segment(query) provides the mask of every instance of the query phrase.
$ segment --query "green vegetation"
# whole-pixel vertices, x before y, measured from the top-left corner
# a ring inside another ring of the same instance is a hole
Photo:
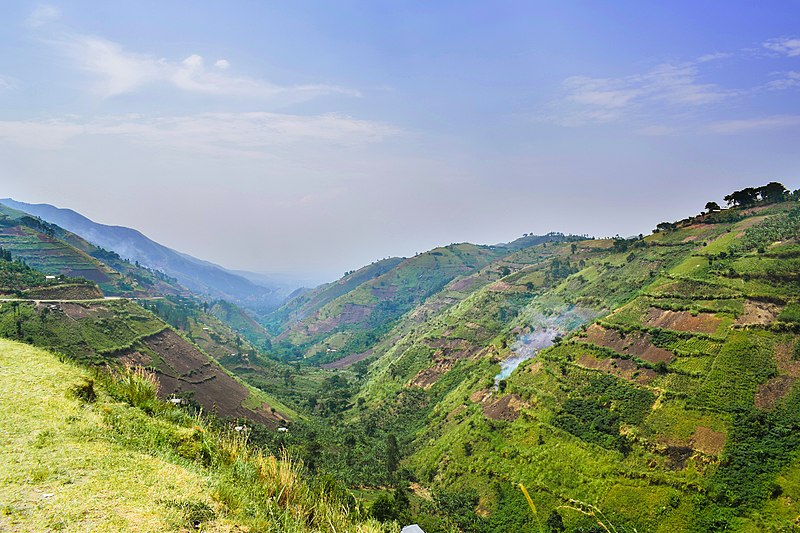
[[[247,437],[155,399],[152,379],[140,370],[119,376],[93,373],[56,360],[52,354],[10,341],[0,340],[0,421],[5,429],[0,454],[0,474],[4,481],[0,488],[3,527],[21,531],[74,530],[154,531],[229,530],[240,526],[250,530],[283,532],[326,531],[378,532],[385,529],[367,518],[367,513],[347,492],[328,481],[307,476],[301,463],[285,455],[276,457],[247,443]],[[96,397],[89,403],[72,391],[91,382]],[[135,406],[146,405],[147,413]]]
[[[799,385],[800,369],[800,211],[795,196],[772,184],[731,194],[729,210],[709,201],[707,213],[660,225],[652,235],[606,239],[530,235],[507,245],[490,247],[456,243],[405,259],[388,259],[348,273],[340,281],[297,296],[268,318],[266,331],[233,305],[172,295],[156,299],[47,306],[18,302],[0,305],[0,335],[54,349],[71,358],[93,363],[116,359],[149,366],[164,383],[190,377],[201,384],[183,398],[196,409],[208,383],[227,378],[204,351],[262,393],[230,380],[242,396],[228,412],[261,417],[264,425],[248,422],[248,451],[231,465],[205,436],[237,443],[217,425],[197,422],[205,433],[182,440],[166,436],[137,439],[122,431],[141,422],[124,417],[118,442],[140,452],[156,447],[160,458],[176,456],[209,474],[215,485],[212,499],[167,501],[160,510],[201,521],[232,520],[269,531],[277,515],[287,531],[296,526],[280,513],[281,496],[249,493],[271,460],[263,449],[292,458],[291,476],[307,478],[305,495],[293,501],[308,512],[317,501],[331,501],[347,515],[345,530],[368,516],[386,525],[417,522],[427,531],[674,531],[790,531],[800,513]],[[71,397],[93,412],[104,402],[115,402],[146,420],[183,423],[174,410],[159,402],[148,372],[119,366],[115,376],[92,374],[71,384]],[[200,353],[205,363],[184,374],[169,367]],[[512,372],[500,364],[515,356],[529,357]],[[204,367],[216,369],[215,378],[205,381]],[[179,356],[163,347],[180,345]]]

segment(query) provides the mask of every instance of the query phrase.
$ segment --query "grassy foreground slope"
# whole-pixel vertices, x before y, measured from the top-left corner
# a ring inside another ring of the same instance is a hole
[[[133,374],[113,380],[61,361],[46,351],[9,340],[0,341],[0,531],[184,531],[195,529],[206,531],[341,531],[382,532],[383,526],[364,520],[356,504],[342,491],[303,478],[301,465],[248,448],[242,438],[230,435],[170,405],[158,402],[146,374]],[[149,415],[136,406],[147,406]]]

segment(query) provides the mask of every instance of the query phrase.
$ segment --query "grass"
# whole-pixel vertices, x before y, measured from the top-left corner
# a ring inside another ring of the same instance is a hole
[[[0,529],[14,531],[184,531],[195,528],[211,531],[249,530],[283,532],[322,531],[379,532],[386,527],[366,519],[360,507],[347,495],[306,478],[302,464],[286,456],[275,456],[248,445],[246,436],[229,432],[166,403],[156,401],[154,383],[148,373],[131,368],[116,375],[98,374],[61,361],[48,352],[12,341],[0,340],[0,479]],[[74,391],[86,390],[89,382],[96,395],[92,403]],[[131,404],[144,406],[149,413]]]
[[[165,495],[178,495],[181,500],[205,504],[212,509],[217,506],[211,497],[211,491],[200,473],[157,457],[136,451],[107,438],[102,408],[86,405],[68,393],[69,388],[91,378],[88,372],[58,361],[49,353],[15,342],[0,340],[0,406],[0,425],[3,429],[0,450],[0,500],[3,506],[0,525],[12,531],[76,530],[90,528],[96,531],[154,531],[176,530],[181,513],[157,503]],[[224,521],[216,520],[208,525],[223,530]]]

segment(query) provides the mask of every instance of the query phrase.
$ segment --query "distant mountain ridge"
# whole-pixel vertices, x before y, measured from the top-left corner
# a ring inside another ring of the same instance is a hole
[[[198,294],[214,298],[228,299],[254,309],[271,309],[280,305],[295,287],[276,282],[271,284],[262,276],[254,276],[250,279],[214,264],[177,251],[156,242],[134,229],[97,223],[71,209],[60,208],[47,204],[30,204],[6,198],[0,200],[6,206],[25,212],[62,227],[103,248],[111,250],[123,257],[164,273],[175,278],[185,287]]]

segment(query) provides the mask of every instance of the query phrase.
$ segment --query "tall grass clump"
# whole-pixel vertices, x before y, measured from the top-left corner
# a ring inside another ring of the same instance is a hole
[[[155,373],[142,367],[128,364],[119,369],[109,370],[108,386],[110,395],[116,399],[125,402],[146,412],[151,413],[159,406],[158,394],[159,388],[159,383]]]

